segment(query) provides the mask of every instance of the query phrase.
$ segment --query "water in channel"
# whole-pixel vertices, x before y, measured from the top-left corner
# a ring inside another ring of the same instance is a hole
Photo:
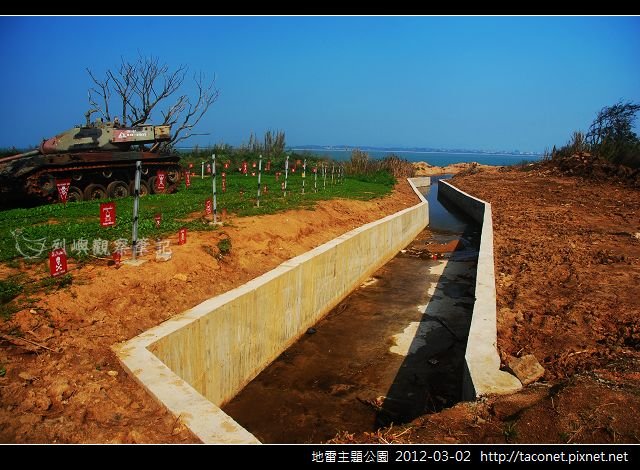
[[[479,236],[478,227],[448,203],[437,198],[437,178],[432,178],[432,185],[421,189],[429,200],[430,224],[403,251],[377,271],[319,322],[281,355],[223,407],[224,411],[264,443],[314,443],[327,441],[343,430],[352,433],[376,430],[383,426],[408,422],[420,415],[438,411],[460,401],[464,354],[473,305]]]

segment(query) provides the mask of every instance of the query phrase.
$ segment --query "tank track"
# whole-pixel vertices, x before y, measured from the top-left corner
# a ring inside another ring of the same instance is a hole
[[[132,187],[135,176],[135,162],[124,162],[122,163],[96,164],[88,164],[60,167],[48,167],[37,170],[27,177],[24,188],[28,197],[47,202],[54,202],[58,200],[57,190],[55,184],[55,179],[71,179],[71,186],[76,187],[83,192],[90,185],[102,185],[106,188],[110,182],[123,181],[128,187]],[[142,169],[143,173],[141,181],[147,185],[151,192],[155,192],[149,181],[155,174],[157,170],[166,170],[168,174],[168,183],[164,193],[172,193],[177,191],[181,176],[182,169],[176,161],[143,161]]]

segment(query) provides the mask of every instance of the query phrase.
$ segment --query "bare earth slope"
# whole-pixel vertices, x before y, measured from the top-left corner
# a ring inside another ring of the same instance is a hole
[[[488,397],[477,403],[463,403],[436,414],[427,414],[408,425],[355,436],[340,435],[339,442],[589,442],[608,443],[640,441],[640,244],[640,192],[623,186],[575,177],[557,177],[547,171],[485,171],[453,179],[453,184],[493,204],[498,312],[499,347],[503,359],[533,353],[547,370],[542,380],[509,397]],[[6,377],[0,377],[0,442],[194,442],[195,438],[121,370],[108,346],[129,338],[211,296],[233,288],[295,256],[357,226],[417,202],[404,182],[389,199],[369,202],[339,201],[321,203],[315,211],[298,211],[260,217],[238,219],[223,229],[233,242],[232,254],[220,262],[209,254],[223,235],[219,232],[191,234],[187,246],[173,246],[174,258],[166,264],[150,262],[138,269],[89,266],[75,273],[73,286],[47,296],[34,310],[17,313],[13,320],[0,325],[3,335],[16,333],[56,351],[20,346],[0,338],[0,361],[7,369]]]
[[[556,176],[548,170],[482,171],[474,175],[454,177],[452,183],[473,195],[492,203],[498,312],[498,345],[504,365],[510,356],[534,354],[547,371],[541,382],[527,387],[520,393],[505,397],[489,397],[478,403],[463,403],[437,414],[426,415],[405,428],[394,428],[360,436],[341,435],[339,441],[382,442],[516,442],[595,443],[640,443],[640,191],[598,180]]]
[[[31,309],[17,313],[10,321],[0,322],[0,355],[0,362],[6,369],[6,377],[0,377],[0,442],[151,442],[162,443],[196,442],[195,438],[125,373],[110,350],[111,344],[128,339],[210,297],[241,285],[291,258],[361,225],[415,204],[419,201],[406,181],[398,184],[391,196],[371,201],[339,200],[320,202],[315,210],[300,210],[265,216],[230,219],[232,224],[215,232],[189,233],[188,244],[180,246],[172,239],[173,259],[165,263],[149,262],[137,268],[94,265],[75,271],[72,286],[46,296]],[[227,235],[232,241],[231,254],[220,261],[214,257],[217,242]],[[48,348],[32,347],[19,340],[8,341],[17,334]],[[11,268],[3,267],[1,272],[8,272]]]

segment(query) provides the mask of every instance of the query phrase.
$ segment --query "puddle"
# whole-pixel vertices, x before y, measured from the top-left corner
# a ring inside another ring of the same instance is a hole
[[[430,206],[430,227],[418,235],[409,246],[367,280],[313,327],[315,333],[304,335],[243,389],[223,410],[264,443],[305,443],[326,441],[341,431],[355,432],[374,431],[380,427],[409,421],[422,414],[438,411],[460,401],[465,347],[473,307],[478,233],[459,213],[450,211],[437,200],[437,180],[427,194]],[[443,244],[460,239],[455,252],[435,254],[428,250],[429,244]]]
[[[451,240],[451,236],[464,233],[468,227],[469,221],[465,215],[455,206],[446,200],[440,200],[438,197],[438,180],[443,179],[450,179],[452,175],[431,176],[431,186],[427,193],[425,194],[429,204],[429,228],[436,233],[435,238],[447,241]]]

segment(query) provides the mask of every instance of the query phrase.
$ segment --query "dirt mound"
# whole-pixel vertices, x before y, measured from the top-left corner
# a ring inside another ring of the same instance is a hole
[[[584,152],[569,157],[552,159],[534,165],[529,169],[534,169],[540,171],[551,170],[553,175],[575,176],[593,180],[610,181],[638,188],[640,187],[640,169],[633,169],[625,166],[612,163],[597,156]]]
[[[426,162],[417,162],[413,164],[415,169],[415,176],[433,176],[445,174],[458,174],[464,172],[468,174],[472,174],[481,171],[495,171],[500,167],[480,164],[476,162],[467,162],[457,163],[441,167],[439,166],[433,166]]]

